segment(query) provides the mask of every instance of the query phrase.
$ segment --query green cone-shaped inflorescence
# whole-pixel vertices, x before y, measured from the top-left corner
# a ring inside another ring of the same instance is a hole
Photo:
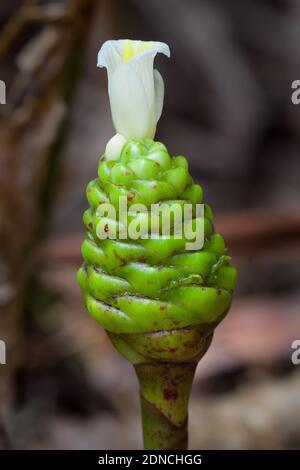
[[[152,449],[185,448],[187,438],[187,405],[196,365],[209,346],[215,328],[228,311],[236,281],[236,270],[230,264],[222,236],[214,232],[211,209],[206,204],[204,211],[204,243],[201,249],[188,251],[186,236],[164,235],[160,229],[156,235],[133,240],[120,237],[122,225],[104,216],[102,221],[98,209],[103,203],[111,203],[118,212],[120,196],[126,196],[129,209],[135,203],[144,204],[149,210],[152,204],[166,204],[171,208],[176,204],[192,204],[192,217],[196,220],[196,205],[202,203],[203,193],[201,187],[194,183],[189,173],[187,160],[181,156],[171,158],[165,146],[161,143],[146,139],[142,141],[129,141],[124,145],[119,161],[108,161],[103,155],[99,164],[98,178],[88,184],[87,195],[90,207],[83,216],[87,234],[82,246],[84,263],[77,274],[88,311],[105,329],[114,345],[135,367],[140,384],[145,447]],[[98,223],[103,224],[107,234],[115,229],[116,239],[98,239],[97,232]],[[128,220],[145,218],[145,213],[134,213]]]

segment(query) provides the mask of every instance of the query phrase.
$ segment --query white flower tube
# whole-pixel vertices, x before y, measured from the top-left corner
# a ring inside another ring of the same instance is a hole
[[[108,86],[112,118],[117,134],[114,142],[110,143],[108,151],[112,153],[111,158],[115,158],[121,143],[128,139],[136,139],[153,138],[156,130],[156,125],[162,113],[164,94],[164,82],[159,72],[153,68],[154,59],[157,53],[162,53],[170,58],[170,51],[167,44],[159,42],[123,40],[112,40],[104,43],[98,54],[98,67],[107,67],[108,79]]]

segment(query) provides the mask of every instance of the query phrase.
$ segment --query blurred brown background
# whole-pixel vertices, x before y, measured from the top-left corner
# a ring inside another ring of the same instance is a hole
[[[187,155],[194,175],[205,189],[205,200],[214,207],[217,229],[223,233],[239,273],[237,294],[230,314],[217,331],[212,347],[198,367],[190,407],[190,448],[300,448],[300,366],[291,364],[292,342],[300,337],[300,108],[291,103],[291,82],[300,78],[300,6],[298,0],[101,0],[97,1],[69,0],[2,0],[0,7],[0,78],[7,84],[7,105],[0,105],[0,337],[7,344],[7,365],[0,365],[0,448],[118,449],[141,447],[137,382],[132,369],[112,348],[101,329],[85,312],[75,276],[80,260],[80,243],[83,237],[82,212],[86,206],[85,185],[96,174],[98,157],[113,133],[106,87],[106,73],[96,68],[96,55],[101,44],[109,38],[134,38],[166,41],[173,55],[170,60],[159,56],[156,63],[166,82],[165,106],[156,138],[165,142],[171,153]]]

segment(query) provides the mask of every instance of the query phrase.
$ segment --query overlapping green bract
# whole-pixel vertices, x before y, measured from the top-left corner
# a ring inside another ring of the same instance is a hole
[[[197,331],[210,333],[229,308],[236,279],[236,270],[230,265],[222,236],[215,233],[212,222],[212,212],[209,206],[205,206],[205,242],[203,248],[197,251],[186,251],[186,241],[183,236],[180,240],[173,236],[156,236],[148,239],[128,240],[114,239],[98,240],[96,233],[96,227],[99,221],[98,207],[105,202],[111,202],[118,211],[119,196],[126,196],[129,208],[134,203],[142,203],[150,209],[151,204],[166,202],[172,206],[174,202],[197,204],[202,201],[202,188],[194,182],[189,173],[187,160],[181,156],[171,158],[164,144],[146,139],[142,141],[130,141],[126,144],[118,161],[107,161],[104,156],[99,163],[98,178],[88,184],[87,195],[90,207],[84,214],[84,219],[87,235],[82,247],[84,262],[78,273],[79,282],[84,294],[86,306],[90,313],[110,334],[117,346],[133,362],[142,361],[145,356],[158,354],[144,349],[142,337],[134,341],[134,335],[158,331],[174,331],[195,325]],[[167,360],[181,360],[170,353],[168,357],[161,353]],[[114,335],[131,335],[117,340]]]
[[[152,204],[167,204],[171,209],[176,204],[192,206],[191,216],[193,224],[197,217],[196,205],[202,202],[203,193],[201,187],[194,183],[189,173],[187,160],[181,156],[171,158],[164,144],[146,139],[142,141],[130,141],[124,146],[119,161],[109,161],[104,157],[100,159],[98,177],[87,186],[87,196],[90,206],[83,216],[87,234],[82,246],[84,263],[77,274],[88,311],[106,330],[112,342],[119,352],[135,366],[140,385],[145,449],[184,449],[187,444],[187,408],[194,373],[197,363],[209,347],[215,328],[229,309],[236,280],[236,269],[230,265],[222,236],[215,233],[212,221],[212,210],[205,204],[204,217],[204,244],[201,249],[188,251],[185,234],[177,238],[171,229],[171,235],[165,235],[160,224],[156,234],[150,233],[150,225],[145,226],[148,238],[122,239],[122,223],[99,214],[99,207],[110,202],[118,212],[120,196],[125,197],[129,208],[134,204],[144,204],[146,213],[128,215],[127,221],[140,221],[149,214]],[[109,236],[115,231],[115,239],[99,239],[96,228],[102,225]]]

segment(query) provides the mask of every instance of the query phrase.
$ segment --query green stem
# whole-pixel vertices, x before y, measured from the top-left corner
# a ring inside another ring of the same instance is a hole
[[[188,419],[188,403],[196,366],[196,363],[178,363],[162,362],[160,363],[147,363],[136,365],[135,368],[140,386],[142,420],[144,440],[144,448],[147,450],[187,449],[188,441],[187,423]]]

